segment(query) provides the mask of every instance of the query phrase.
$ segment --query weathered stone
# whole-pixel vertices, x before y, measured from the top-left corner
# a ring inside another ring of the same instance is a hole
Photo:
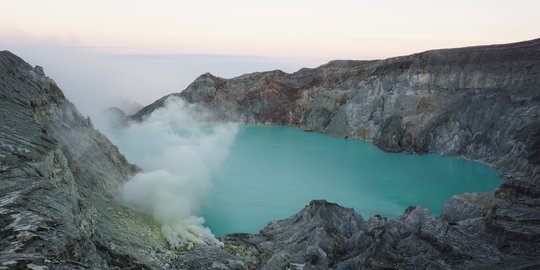
[[[378,215],[365,220],[353,210],[323,200],[313,201],[293,217],[270,223],[257,234],[231,234],[222,238],[223,247],[204,247],[190,252],[170,250],[153,219],[128,209],[115,200],[116,187],[137,171],[102,134],[67,101],[59,87],[38,67],[34,68],[9,52],[0,53],[0,268],[69,269],[146,269],[486,269],[540,269],[540,177],[539,160],[540,131],[538,117],[540,110],[540,40],[513,44],[433,51],[379,61],[334,61],[315,69],[304,69],[292,74],[277,71],[249,74],[228,80],[204,73],[182,93],[172,94],[192,103],[200,104],[214,113],[213,120],[235,120],[261,124],[283,124],[339,136],[371,140],[387,151],[431,152],[462,156],[484,162],[501,170],[508,181],[493,193],[456,195],[446,205],[440,218],[432,216],[426,208],[411,206],[394,221]],[[131,119],[142,119],[164,103],[166,96],[135,114]]]
[[[120,205],[114,198],[118,186],[140,169],[129,163],[113,144],[103,135],[94,129],[89,119],[82,116],[64,96],[56,84],[45,75],[41,67],[32,67],[11,53],[4,51],[0,53],[0,251],[0,262],[5,263],[13,261],[20,269],[45,266],[51,269],[120,268],[146,266],[158,269],[178,256],[169,251],[167,244],[162,238],[158,226],[149,218]],[[118,212],[125,213],[130,218],[118,217]]]
[[[182,92],[169,95],[178,96],[189,102],[203,105],[214,112],[216,119],[235,120],[258,124],[274,124],[295,126],[304,130],[317,131],[337,136],[370,140],[384,150],[395,152],[401,151],[422,153],[429,152],[466,157],[484,162],[499,169],[506,174],[522,174],[530,176],[528,182],[535,182],[537,190],[540,179],[539,153],[540,139],[540,74],[540,39],[512,44],[429,51],[423,53],[377,61],[334,61],[313,69],[303,69],[292,74],[276,71],[253,73],[230,79],[222,79],[207,73],[198,78]],[[136,113],[131,119],[141,119],[163,104],[165,97]]]
[[[273,124],[294,126],[307,131],[317,131],[337,136],[370,140],[384,150],[393,152],[434,153],[465,157],[483,162],[500,170],[507,180],[495,193],[455,195],[446,205],[440,217],[433,217],[424,207],[412,207],[394,221],[376,215],[365,222],[359,216],[346,222],[343,217],[353,217],[353,211],[322,202],[313,202],[299,213],[288,219],[271,223],[257,235],[235,235],[239,242],[255,246],[260,261],[255,268],[272,269],[468,269],[472,268],[511,269],[528,269],[539,267],[540,225],[538,221],[540,206],[540,39],[519,43],[432,51],[378,61],[334,61],[314,69],[303,69],[291,74],[276,71],[248,74],[230,79],[222,79],[209,74],[202,75],[183,92],[171,94],[192,103],[199,104],[213,112],[216,120],[232,120],[258,124]],[[164,103],[165,97],[136,113],[131,119],[140,120]]]

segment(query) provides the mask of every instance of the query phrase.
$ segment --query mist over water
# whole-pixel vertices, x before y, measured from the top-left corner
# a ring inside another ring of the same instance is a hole
[[[239,127],[235,124],[209,124],[204,122],[205,113],[192,105],[187,105],[179,99],[169,98],[165,107],[157,110],[141,123],[131,123],[127,128],[110,133],[110,137],[131,162],[135,163],[142,167],[144,171],[136,175],[123,186],[120,191],[122,199],[127,205],[136,210],[150,215],[162,225],[162,233],[172,247],[192,249],[194,245],[220,245],[219,241],[215,238],[208,228],[204,227],[204,219],[193,214],[200,208],[202,202],[209,193],[212,184],[211,180],[228,154]]]
[[[497,171],[476,162],[434,155],[391,154],[383,152],[368,142],[342,139],[316,133],[308,133],[292,128],[276,126],[255,126],[226,123],[208,123],[209,115],[199,107],[184,103],[181,99],[169,98],[163,107],[155,111],[140,123],[131,123],[127,128],[108,132],[111,139],[130,160],[145,170],[134,176],[120,190],[122,200],[131,208],[150,215],[162,225],[162,234],[172,246],[178,248],[191,248],[202,245],[221,245],[214,235],[238,232],[255,233],[266,225],[269,221],[289,217],[313,199],[324,199],[354,208],[365,217],[378,214],[393,218],[399,215],[410,205],[425,205],[436,215],[452,195],[467,192],[491,191],[501,183]]]

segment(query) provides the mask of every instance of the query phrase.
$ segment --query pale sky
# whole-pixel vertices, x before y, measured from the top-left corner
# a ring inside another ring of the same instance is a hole
[[[353,0],[275,0],[269,1],[247,0],[201,0],[197,1],[177,0],[0,0],[0,50],[10,50],[31,64],[43,66],[46,73],[57,82],[69,98],[85,113],[91,114],[108,104],[102,101],[111,96],[121,96],[146,105],[168,93],[181,91],[199,75],[205,72],[228,78],[251,72],[280,69],[291,73],[303,67],[315,67],[334,59],[378,59],[409,54],[431,49],[522,41],[540,37],[540,0],[454,0],[450,1],[404,0],[371,1]]]
[[[359,59],[388,57],[437,48],[512,42],[540,37],[540,0],[456,0],[448,1],[408,0],[369,1],[353,0],[276,0],[268,1],[246,0],[205,0],[193,1],[171,0],[100,0],[86,1],[64,0],[0,0],[0,35],[3,43],[11,44],[83,46],[95,47],[108,52],[121,53],[156,53],[257,55],[266,57],[324,59]]]

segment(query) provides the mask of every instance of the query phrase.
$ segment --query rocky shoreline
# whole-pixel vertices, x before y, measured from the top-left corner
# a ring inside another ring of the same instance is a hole
[[[240,121],[249,123],[286,125],[342,137],[368,140],[388,152],[435,153],[462,157],[482,162],[499,169],[507,181],[494,193],[457,195],[447,204],[440,218],[434,218],[427,214],[439,229],[446,227],[447,233],[466,231],[464,235],[454,237],[455,245],[471,242],[465,238],[476,238],[496,250],[505,250],[494,258],[481,262],[482,254],[470,254],[450,263],[434,264],[435,268],[467,268],[483,265],[497,267],[495,261],[516,261],[501,255],[536,250],[539,237],[540,129],[540,39],[520,43],[429,51],[421,53],[378,61],[334,61],[314,69],[302,69],[292,74],[276,71],[248,74],[230,79],[219,78],[208,73],[200,76],[182,92],[169,95],[142,109],[130,118],[139,120],[163,105],[164,100],[170,96],[179,97],[188,102],[201,105],[213,112],[216,120]],[[340,269],[379,268],[369,263],[371,256],[366,255],[366,260],[350,266],[338,266],[341,260],[334,258],[317,266]],[[427,268],[430,264],[426,262],[404,263],[408,258],[393,253],[392,257],[399,263],[385,265],[389,268]],[[444,262],[445,253],[451,253],[457,247],[451,244],[430,259]],[[448,236],[431,231],[428,238],[448,244]],[[393,235],[388,237],[391,251],[395,251],[395,244],[405,240]],[[426,250],[415,250],[414,256],[426,256]],[[414,239],[414,245],[426,244],[425,239]],[[402,219],[409,220],[410,211],[406,211]],[[394,225],[383,224],[384,230]],[[437,249],[437,244],[430,243],[431,248]],[[519,268],[518,264],[512,262],[513,267]],[[409,252],[416,249],[408,246]],[[511,268],[509,264],[501,268]]]
[[[520,43],[431,51],[378,61],[334,61],[313,69],[302,69],[290,75],[279,70],[242,75],[231,79],[222,79],[206,72],[198,78],[182,92],[170,94],[143,108],[131,118],[139,120],[164,104],[164,100],[170,96],[177,96],[190,103],[201,104],[215,113],[216,120],[230,120],[258,124],[288,125],[341,137],[362,139],[372,141],[383,150],[391,152],[435,153],[465,157],[484,162],[508,174],[520,173],[534,176],[533,182],[538,183],[539,179],[537,140],[540,133],[538,129],[540,93],[538,89],[540,82],[538,62],[540,58],[540,39]]]
[[[140,169],[130,163],[106,137],[94,129],[90,120],[81,115],[40,67],[32,67],[10,52],[0,52],[0,204],[0,268],[71,269],[396,269],[532,269],[540,267],[540,57],[540,39],[520,43],[433,51],[378,61],[334,61],[315,69],[303,69],[292,74],[277,71],[248,74],[232,79],[222,79],[209,74],[200,75],[184,92],[170,94],[213,111],[215,120],[233,120],[253,123],[287,125],[343,137],[371,140],[380,148],[393,152],[436,153],[461,156],[487,163],[503,171],[507,182],[494,192],[456,195],[445,206],[440,217],[434,217],[425,207],[410,207],[395,220],[374,216],[366,220],[353,210],[325,201],[313,201],[293,217],[270,223],[257,234],[234,234],[223,237],[224,247],[209,246],[191,251],[170,250],[154,221],[121,205],[116,199],[115,189]],[[131,119],[140,120],[164,104],[165,97],[136,113]]]

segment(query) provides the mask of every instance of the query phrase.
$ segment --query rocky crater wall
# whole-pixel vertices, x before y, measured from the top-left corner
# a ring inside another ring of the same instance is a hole
[[[538,118],[540,98],[540,39],[521,43],[434,51],[379,61],[335,61],[314,69],[303,69],[291,74],[276,71],[250,74],[231,79],[222,79],[209,74],[200,75],[184,92],[171,94],[214,111],[214,120],[236,120],[250,123],[288,125],[338,136],[370,140],[386,151],[431,152],[462,156],[485,162],[500,169],[508,181],[495,192],[456,195],[446,204],[440,217],[435,217],[424,207],[410,207],[394,221],[378,215],[365,219],[353,210],[325,201],[313,201],[292,217],[270,223],[257,234],[231,234],[222,238],[223,247],[207,246],[193,251],[171,250],[160,233],[158,225],[148,217],[122,206],[116,199],[116,188],[140,169],[130,164],[111,142],[93,127],[90,119],[83,117],[65,97],[57,84],[45,75],[41,67],[33,67],[9,52],[0,52],[0,268],[13,269],[381,269],[540,269],[540,227],[539,170],[540,126]],[[164,104],[165,97],[136,113],[131,119],[140,120]]]
[[[140,169],[129,162],[107,138],[93,127],[89,118],[84,118],[66,98],[55,82],[46,76],[40,66],[33,67],[9,52],[3,50],[0,54],[0,269],[86,269],[103,269],[147,266],[158,269],[169,263],[172,257],[166,243],[162,238],[158,226],[149,218],[124,207],[115,199],[118,187]]]
[[[392,152],[433,153],[464,157],[482,162],[499,169],[507,182],[494,192],[485,194],[473,193],[454,196],[446,205],[440,217],[434,217],[423,207],[412,207],[394,221],[377,216],[365,221],[354,213],[325,202],[313,202],[298,214],[288,219],[270,224],[257,235],[228,235],[228,241],[251,247],[257,255],[257,267],[268,269],[466,269],[532,269],[540,266],[538,260],[540,233],[540,158],[540,39],[520,43],[428,51],[412,55],[377,61],[334,61],[313,69],[303,69],[291,74],[275,71],[248,74],[230,79],[219,78],[208,73],[202,75],[183,91],[168,96],[178,96],[191,103],[199,104],[214,112],[214,120],[229,120],[257,124],[287,125],[342,137],[369,140],[384,150]],[[166,96],[131,116],[131,120],[140,120],[164,103]]]
[[[200,76],[182,92],[173,94],[193,103],[201,104],[214,111],[217,119],[244,121],[248,123],[287,125],[342,137],[370,140],[385,151],[424,153],[429,152],[465,157],[484,162],[499,169],[511,179],[516,179],[520,175],[528,175],[526,182],[538,186],[539,172],[538,144],[540,133],[540,39],[520,43],[429,51],[413,55],[377,61],[334,61],[314,69],[302,69],[292,74],[276,71],[248,74],[230,79],[219,78],[208,73]],[[135,113],[133,118],[140,119],[162,104],[165,97]]]

